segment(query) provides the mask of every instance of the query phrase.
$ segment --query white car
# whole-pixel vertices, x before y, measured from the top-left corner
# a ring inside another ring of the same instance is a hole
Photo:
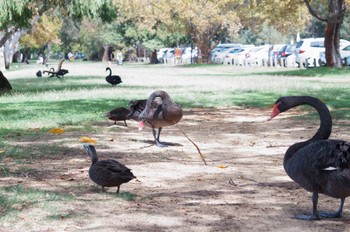
[[[314,67],[319,66],[320,54],[321,52],[325,52],[324,42],[324,38],[306,38],[299,41],[296,46],[296,61],[300,66],[302,65],[305,67]],[[341,39],[340,40],[340,46],[341,46],[346,43],[349,43],[349,41]]]
[[[345,58],[349,59],[350,55],[350,43],[346,43],[339,47],[339,49],[340,55],[343,61]],[[323,52],[320,52],[320,59],[321,65],[326,65],[326,62],[325,51],[321,51]],[[349,61],[348,64],[349,66]]]
[[[157,58],[160,63],[164,63],[163,57],[164,59],[165,54],[167,51],[173,49],[171,48],[161,48],[157,50]]]
[[[268,62],[272,55],[272,49],[271,51],[272,46],[267,44],[268,45],[263,45],[252,49],[245,54],[247,63],[250,65],[253,65],[262,64],[262,62]],[[265,63],[264,65],[266,65]]]

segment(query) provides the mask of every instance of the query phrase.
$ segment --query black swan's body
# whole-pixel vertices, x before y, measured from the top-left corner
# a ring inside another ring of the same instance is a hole
[[[126,116],[136,121],[139,121],[139,116],[144,109],[145,109],[146,105],[147,99],[143,99],[141,100],[133,100],[129,102],[129,109],[130,113]]]
[[[41,70],[38,70],[36,73],[37,78],[38,77],[42,77],[42,73]]]
[[[133,119],[139,121],[141,130],[143,125],[152,128],[155,144],[160,147],[164,146],[166,145],[159,141],[160,134],[163,127],[173,125],[177,123],[182,119],[183,113],[182,108],[178,105],[172,102],[171,98],[166,92],[161,90],[157,90],[150,95],[146,102],[143,101],[145,100],[137,101],[137,105],[130,105],[131,112],[130,114]],[[155,128],[158,128],[158,135],[156,132]]]
[[[315,108],[318,112],[320,116],[320,126],[318,130],[312,138],[308,140],[294,144],[287,149],[284,158],[284,167],[286,172],[295,182],[308,191],[312,192],[313,211],[311,216],[299,215],[296,218],[301,219],[314,220],[323,217],[341,217],[344,203],[346,197],[350,196],[350,143],[340,140],[328,140],[331,133],[332,125],[332,119],[329,111],[325,104],[313,97],[306,96],[292,97],[284,97],[280,98],[276,101],[274,109],[271,115],[271,119],[281,113],[299,105],[309,105]],[[340,199],[341,203],[339,209],[336,213],[319,213],[317,209],[318,197],[319,193],[325,194],[331,197]]]
[[[112,85],[113,86],[117,85],[121,83],[122,83],[121,77],[117,75],[112,75],[112,72],[110,68],[108,67],[107,66],[106,71],[109,71],[109,75],[106,77],[106,81]]]
[[[92,165],[89,169],[89,176],[92,181],[101,186],[102,186],[102,190],[106,187],[111,187],[118,186],[117,193],[119,193],[120,185],[129,181],[136,178],[133,174],[129,168],[115,160],[111,159],[105,160],[100,160],[99,162],[96,152],[95,147],[92,145],[84,144],[83,146],[87,151],[92,161]]]
[[[70,72],[66,69],[63,69],[61,68],[63,63],[65,60],[63,59],[59,62],[58,67],[56,72],[53,67],[52,69],[51,67],[50,71],[48,71],[46,70],[42,72],[45,73],[50,74],[49,78],[56,76],[56,77],[60,79],[64,77],[67,73],[68,73]]]
[[[130,119],[127,116],[130,112],[127,108],[123,107],[120,107],[113,109],[105,114],[107,118],[114,121],[114,124],[116,124],[116,121],[124,121],[124,125],[127,126],[126,120]]]

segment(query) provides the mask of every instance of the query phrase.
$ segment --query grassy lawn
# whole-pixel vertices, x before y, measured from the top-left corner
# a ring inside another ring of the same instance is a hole
[[[122,67],[113,67],[122,77],[123,83],[115,88],[109,85],[103,80],[106,74],[102,68],[100,74],[95,74],[88,69],[93,70],[94,63],[80,63],[69,66],[78,70],[75,75],[73,71],[62,81],[57,79],[37,78],[33,76],[35,66],[26,74],[15,74],[26,70],[27,66],[21,66],[5,73],[14,89],[12,93],[0,96],[0,163],[0,177],[14,176],[18,173],[38,171],[25,165],[32,161],[40,158],[40,154],[45,154],[45,158],[54,156],[57,150],[67,149],[67,147],[48,144],[36,144],[29,146],[16,146],[16,140],[41,136],[45,136],[50,128],[61,127],[67,131],[76,132],[82,134],[96,131],[95,125],[106,120],[105,113],[115,107],[126,106],[130,100],[147,98],[150,93],[157,89],[165,89],[173,99],[185,109],[198,108],[212,108],[237,107],[263,109],[269,108],[280,95],[309,95],[319,97],[330,107],[334,119],[345,122],[350,120],[350,87],[349,70],[332,70],[323,68],[304,70],[260,69],[210,65],[188,66],[175,66],[126,64]],[[0,188],[0,216],[36,204],[48,205],[52,202],[67,200],[72,200],[72,196],[58,193],[17,186],[6,186]],[[20,170],[11,171],[4,159],[16,159],[17,164],[24,164]],[[304,118],[310,120],[317,120],[316,113],[312,112]],[[86,74],[81,74],[86,68]]]
[[[327,103],[331,109],[334,117],[340,119],[349,119],[350,115],[348,108],[350,100],[349,90],[350,86],[347,80],[349,69],[335,70],[324,68],[313,69],[281,70],[268,69],[263,71],[252,68],[248,70],[240,68],[211,65],[186,66],[182,67],[156,65],[136,65],[131,64],[123,66],[124,73],[131,73],[136,70],[142,73],[152,76],[152,81],[148,82],[146,76],[135,80],[133,76],[123,76],[124,83],[114,88],[107,84],[101,76],[91,75],[83,75],[67,76],[63,82],[57,79],[35,78],[29,75],[18,76],[10,80],[14,90],[11,94],[5,94],[0,97],[0,135],[5,137],[11,136],[15,133],[30,133],[33,128],[44,133],[50,128],[57,127],[71,126],[77,129],[89,130],[89,125],[101,121],[105,121],[104,114],[110,109],[120,106],[126,106],[130,100],[147,98],[148,94],[157,89],[164,89],[170,93],[174,100],[185,108],[202,107],[211,107],[215,108],[237,106],[251,108],[267,108],[281,95],[309,95],[318,97]],[[77,63],[83,67],[95,64]],[[16,68],[14,72],[27,67],[21,66]],[[101,70],[101,75],[106,74]]]

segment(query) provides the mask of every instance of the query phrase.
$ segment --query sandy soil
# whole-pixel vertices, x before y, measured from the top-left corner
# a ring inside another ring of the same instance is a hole
[[[23,176],[1,178],[1,186],[21,185],[74,196],[75,201],[51,201],[51,211],[39,204],[21,209],[18,222],[5,222],[0,226],[0,231],[169,231],[346,231],[350,231],[350,210],[346,203],[343,219],[325,219],[313,222],[296,220],[292,218],[295,214],[312,212],[310,194],[291,181],[282,168],[283,153],[291,144],[309,137],[315,132],[318,122],[298,121],[289,118],[295,111],[283,115],[269,122],[265,121],[271,109],[262,110],[234,108],[213,109],[197,109],[185,110],[185,115],[178,125],[200,148],[208,165],[204,165],[195,147],[176,126],[163,129],[161,140],[172,143],[169,147],[159,148],[152,145],[152,136],[150,128],[138,131],[136,122],[128,121],[128,127],[113,124],[107,121],[96,126],[100,132],[88,135],[97,140],[96,149],[101,159],[114,158],[131,168],[140,181],[132,181],[121,186],[121,192],[119,196],[115,194],[116,188],[110,188],[104,193],[88,178],[87,173],[90,163],[85,152],[77,140],[81,136],[73,131],[60,135],[51,135],[47,137],[34,137],[29,141],[19,138],[17,142],[20,146],[29,143],[54,143],[60,145],[66,141],[71,145],[66,151],[30,164],[32,168],[40,170]],[[338,210],[339,200],[320,195],[319,210],[332,211]],[[335,126],[333,133],[334,138],[350,139],[342,135],[348,134],[346,128]],[[15,165],[16,160],[6,159],[6,163]]]

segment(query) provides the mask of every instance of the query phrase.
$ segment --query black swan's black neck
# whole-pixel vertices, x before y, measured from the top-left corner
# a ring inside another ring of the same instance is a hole
[[[320,125],[317,131],[313,136],[313,137],[308,140],[294,144],[288,149],[285,155],[285,161],[289,159],[293,154],[303,147],[317,140],[328,139],[330,136],[332,129],[332,119],[329,110],[325,104],[321,101],[319,99],[307,96],[303,96],[299,97],[286,97],[286,101],[288,101],[288,103],[283,111],[286,111],[292,108],[296,107],[300,105],[309,105],[316,109],[319,115],[320,119]]]
[[[166,92],[161,90],[156,90],[158,91],[153,92],[149,97],[146,103],[145,109],[143,111],[140,115],[139,117],[141,120],[146,118],[149,113],[150,109],[151,109],[153,100],[157,97],[160,97],[162,99],[162,103],[164,106],[164,103],[170,101],[170,97]]]

